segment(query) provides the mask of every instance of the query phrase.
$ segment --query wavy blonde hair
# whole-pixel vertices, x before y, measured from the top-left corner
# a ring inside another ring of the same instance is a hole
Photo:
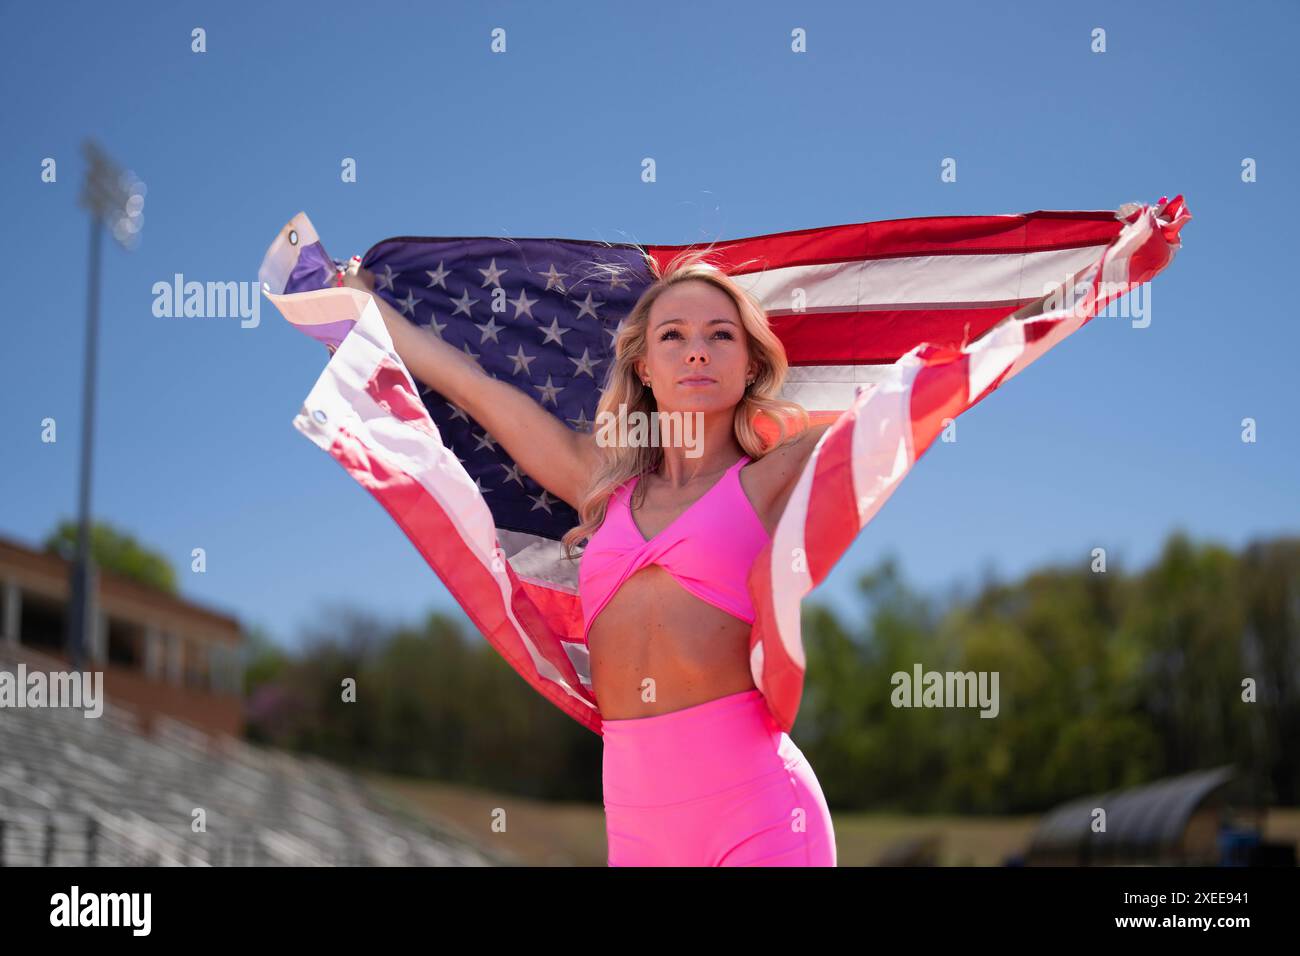
[[[620,325],[615,341],[615,353],[596,412],[597,423],[605,411],[617,417],[620,408],[649,414],[658,410],[653,393],[636,374],[635,362],[647,355],[647,337],[652,304],[668,289],[685,281],[706,281],[727,294],[735,304],[748,339],[750,357],[758,362],[758,371],[735,408],[734,431],[738,442],[747,456],[755,460],[794,438],[809,426],[809,416],[801,405],[778,397],[789,367],[783,344],[771,329],[766,313],[758,300],[731,277],[707,259],[710,249],[690,248],[674,256],[659,275],[655,261],[647,255],[647,264],[656,278]],[[563,556],[571,559],[576,544],[590,537],[603,524],[610,499],[628,479],[657,470],[664,456],[660,445],[623,447],[616,445],[598,446],[602,458],[579,504],[580,522],[561,538]],[[754,419],[763,414],[773,421],[779,434],[770,444],[760,435]],[[643,498],[644,486],[638,481],[636,505]]]

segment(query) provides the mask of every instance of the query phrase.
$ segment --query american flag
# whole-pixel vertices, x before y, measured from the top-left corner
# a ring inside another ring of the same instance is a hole
[[[1126,292],[1149,280],[1171,262],[1189,212],[1181,196],[1107,211],[1044,211],[1011,215],[925,217],[805,229],[714,243],[710,259],[757,296],[787,351],[791,369],[782,394],[831,423],[809,459],[766,547],[751,567],[749,585],[757,614],[750,638],[750,670],[774,717],[788,732],[797,716],[806,666],[800,631],[800,602],[827,574],[949,420],[971,407]],[[330,358],[292,423],[371,493],[395,520],[484,636],[525,680],[578,722],[600,734],[602,720],[592,691],[577,583],[578,562],[561,558],[559,539],[579,521],[575,511],[534,482],[466,412],[412,377],[396,354],[378,309],[366,293],[335,284],[344,262],[329,257],[308,217],[301,212],[281,229],[259,269],[263,290],[291,324],[326,345]],[[410,320],[473,356],[488,373],[516,384],[572,428],[591,429],[619,323],[654,279],[647,258],[660,268],[687,246],[643,246],[560,239],[400,237],[383,240],[364,253],[362,265],[376,275],[376,291]]]

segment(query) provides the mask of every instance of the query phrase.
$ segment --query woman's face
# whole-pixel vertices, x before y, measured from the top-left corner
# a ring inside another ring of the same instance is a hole
[[[720,412],[735,407],[743,396],[748,378],[755,374],[759,363],[751,359],[747,335],[740,319],[739,310],[729,295],[709,282],[688,279],[667,289],[652,303],[647,330],[647,355],[637,362],[637,373],[643,381],[648,377],[659,411]]]

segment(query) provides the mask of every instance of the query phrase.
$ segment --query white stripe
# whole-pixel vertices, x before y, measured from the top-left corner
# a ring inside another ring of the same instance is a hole
[[[1148,207],[1145,213],[1129,224],[1121,231],[1103,265],[1102,278],[1103,294],[1114,293],[1128,282],[1132,256],[1150,237],[1157,225],[1154,207]],[[1099,309],[1105,303],[1099,303]]]
[[[497,533],[501,546],[517,575],[550,588],[577,595],[579,563],[582,550],[578,548],[575,558],[567,560],[562,557],[562,546],[559,540],[527,532],[497,528]]]
[[[895,365],[864,364],[860,365],[833,365],[797,366],[789,368],[785,381],[779,392],[780,397],[797,402],[809,411],[840,411],[848,408],[856,398],[859,387],[897,378],[897,369]]]
[[[895,374],[862,391],[840,417],[854,416],[851,451],[851,462],[859,530],[869,522],[913,464],[914,454],[911,439],[910,395],[912,382],[921,364],[914,351],[901,358],[897,366],[890,366]],[[821,437],[802,470],[774,533],[769,569],[776,628],[785,654],[801,669],[807,669],[801,635],[801,600],[813,587],[807,556],[808,544],[804,537],[814,493],[814,476],[828,430]],[[751,669],[761,666],[763,655],[751,652]]]
[[[343,314],[331,298],[344,291],[350,292],[357,301],[356,310],[348,310],[345,314],[353,314],[361,309],[371,297],[366,291],[349,287],[334,287],[325,289],[288,293],[273,293],[263,288],[263,293],[294,326],[304,329],[309,326],[332,324],[340,320],[338,316]]]
[[[967,348],[970,357],[968,382],[969,397],[972,401],[1023,353],[1025,345],[1023,322],[1004,320]]]
[[[356,319],[356,324],[326,366],[292,424],[328,453],[341,427],[374,456],[419,483],[454,526],[462,543],[494,577],[501,592],[501,609],[512,624],[539,675],[558,685],[589,708],[593,704],[571,687],[554,666],[539,653],[529,634],[518,622],[511,605],[511,584],[503,563],[498,571],[492,565],[496,534],[493,517],[474,482],[451,450],[442,444],[433,421],[425,414],[426,431],[404,422],[372,400],[364,388],[385,356],[404,369],[412,395],[419,391],[395,353],[374,299],[363,293],[365,305],[358,318],[354,296],[341,294],[355,289],[321,290],[339,303],[335,309],[317,301],[315,308],[329,308],[335,319]],[[285,305],[290,305],[301,296],[293,296]]]
[[[1022,327],[1022,334],[1032,324],[1047,323],[1047,332],[1036,336],[1031,343],[1028,335],[1024,335],[1024,347],[1003,380],[1004,385],[1040,356],[1081,327],[1090,316],[1079,309],[1083,300],[1072,303],[1067,300],[1057,309],[1042,312],[1041,314],[1013,321]],[[1094,263],[1082,272],[1077,281],[1091,286],[1098,269],[1098,263]],[[1011,319],[1003,321],[1011,325]]]
[[[497,535],[508,560],[520,579],[536,586],[578,596],[578,575],[581,551],[574,560],[563,559],[561,541],[526,532],[497,528]],[[583,642],[565,640],[561,634],[560,642],[583,685],[591,688],[589,647]]]
[[[1106,244],[1030,253],[917,256],[786,267],[732,276],[758,299],[766,310],[779,313],[801,309],[846,310],[932,303],[999,303],[1043,296],[1052,286],[1099,257]],[[796,299],[796,290],[802,290],[802,304]]]
[[[900,360],[899,381],[885,384],[862,397],[853,430],[851,455],[854,493],[857,504],[859,530],[870,522],[915,461],[910,408],[913,382],[922,364],[913,350]]]

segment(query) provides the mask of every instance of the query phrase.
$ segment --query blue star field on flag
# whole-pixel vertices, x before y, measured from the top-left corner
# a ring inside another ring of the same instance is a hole
[[[613,356],[614,338],[620,321],[629,313],[652,280],[642,249],[632,246],[574,240],[483,238],[397,238],[380,242],[367,253],[361,265],[375,276],[374,291],[414,324],[430,330],[474,359],[488,374],[515,385],[571,427],[588,432],[593,428],[596,408]],[[529,478],[493,438],[463,410],[421,382],[421,398],[448,447],[454,451],[488,503],[498,527],[557,539],[578,521],[574,509]]]

